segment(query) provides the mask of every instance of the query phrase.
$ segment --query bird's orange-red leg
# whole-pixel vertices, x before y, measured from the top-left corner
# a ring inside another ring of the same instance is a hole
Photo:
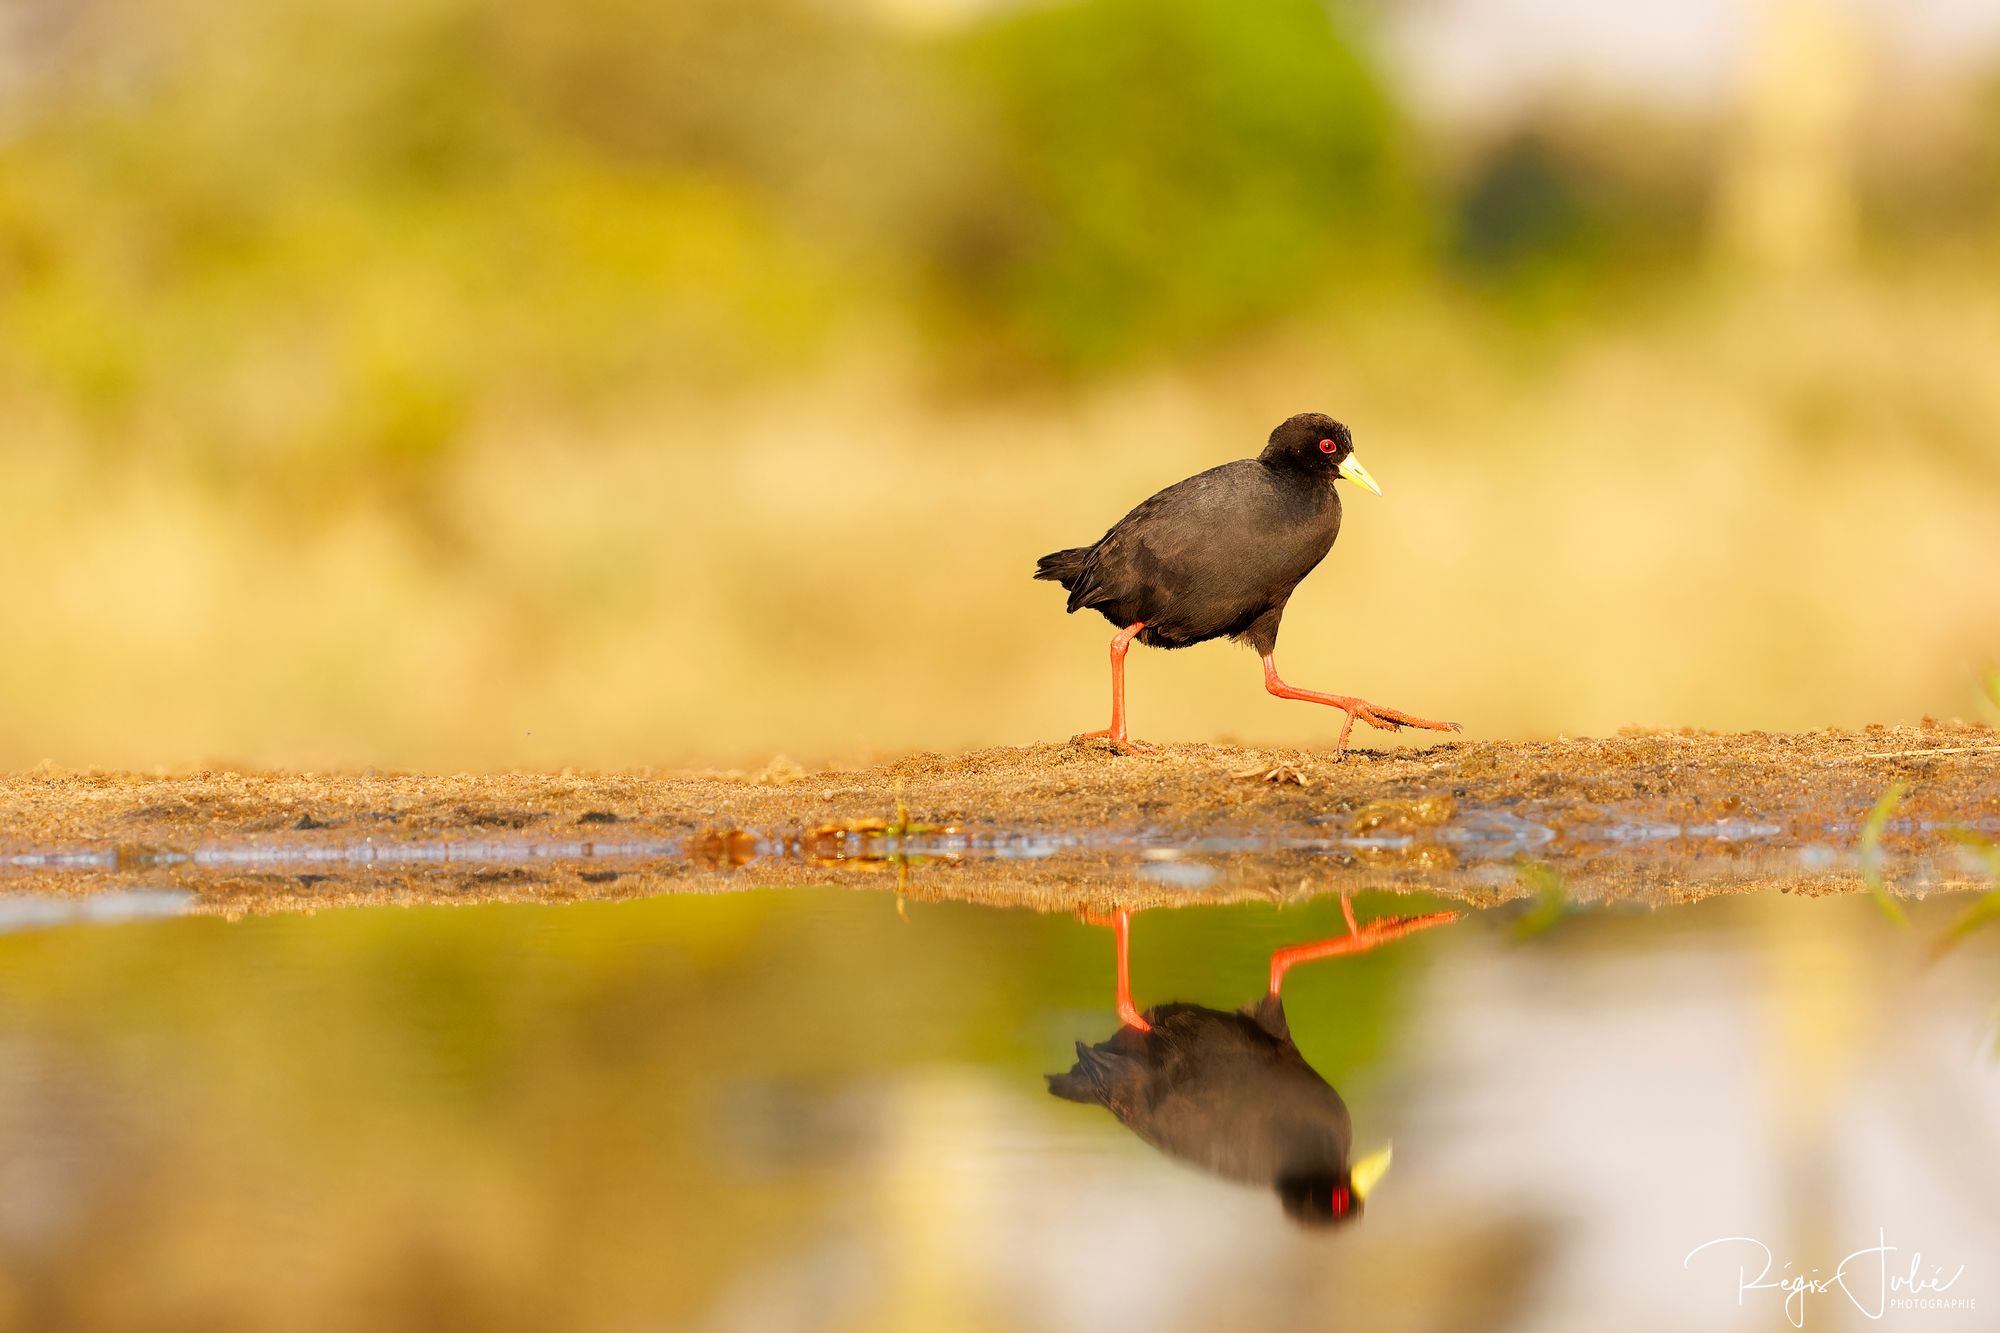
[[[1114,932],[1116,951],[1116,983],[1115,1002],[1117,1013],[1124,1024],[1142,1032],[1149,1031],[1151,1026],[1136,1006],[1131,997],[1129,971],[1130,931],[1130,911],[1122,908],[1107,916],[1085,913],[1083,918],[1088,924],[1112,927]]]
[[[1444,911],[1416,916],[1378,918],[1364,927],[1357,924],[1349,895],[1343,892],[1341,902],[1348,931],[1346,935],[1278,949],[1271,956],[1268,992],[1274,996],[1279,994],[1284,975],[1296,964],[1369,951],[1391,940],[1425,929],[1457,920],[1461,914],[1455,911]]]
[[[1346,715],[1336,747],[1343,752],[1347,746],[1352,727],[1357,718],[1378,729],[1397,730],[1404,726],[1443,731],[1461,730],[1460,723],[1424,719],[1356,697],[1335,695],[1297,688],[1287,684],[1280,678],[1272,655],[1266,654],[1261,658],[1266,690],[1276,697],[1322,704],[1342,709]]]
[[[1125,715],[1124,661],[1131,642],[1145,627],[1145,622],[1136,622],[1114,636],[1110,645],[1110,659],[1112,679],[1112,718],[1108,728],[1079,734],[1074,740],[1106,738],[1118,752],[1129,754],[1151,752],[1151,747],[1129,740]]]

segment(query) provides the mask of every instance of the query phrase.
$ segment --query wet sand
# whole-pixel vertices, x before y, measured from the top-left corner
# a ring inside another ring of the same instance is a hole
[[[1907,894],[1983,886],[1985,865],[1946,840],[1947,827],[2000,828],[2000,730],[1959,722],[1780,735],[1650,731],[1544,742],[1465,741],[1337,755],[1326,750],[1171,745],[1150,756],[1124,757],[1095,742],[917,755],[870,767],[809,770],[781,761],[759,771],[468,774],[223,772],[168,774],[38,771],[0,777],[0,891],[81,894],[108,887],[171,886],[194,892],[196,909],[232,913],[385,902],[558,901],[818,883],[894,887],[910,895],[1061,908],[1311,894],[1342,888],[1421,890],[1483,904],[1545,889],[1554,876],[1574,898],[1659,902],[1755,887],[1835,893],[1864,887],[1855,853],[1866,813],[1898,781],[1908,789],[1881,841],[1892,887]],[[387,862],[429,847],[439,860]]]

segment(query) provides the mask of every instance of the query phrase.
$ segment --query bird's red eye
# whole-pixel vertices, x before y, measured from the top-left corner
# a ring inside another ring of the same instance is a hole
[[[1319,442],[1319,449],[1324,453],[1331,454],[1335,452],[1337,447],[1336,443],[1330,439],[1321,439]]]

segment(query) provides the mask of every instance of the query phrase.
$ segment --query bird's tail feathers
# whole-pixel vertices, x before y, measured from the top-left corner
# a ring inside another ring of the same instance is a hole
[[[1066,1100],[1110,1106],[1119,1099],[1120,1085],[1138,1072],[1138,1065],[1132,1058],[1098,1047],[1091,1047],[1079,1041],[1076,1045],[1077,1062],[1068,1072],[1046,1075],[1050,1094]]]
[[[1094,548],[1084,547],[1067,549],[1042,556],[1038,561],[1034,579],[1056,581],[1066,588],[1072,588],[1077,579],[1084,573],[1087,560]]]

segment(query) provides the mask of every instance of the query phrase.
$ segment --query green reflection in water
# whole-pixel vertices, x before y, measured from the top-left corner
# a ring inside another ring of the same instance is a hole
[[[362,910],[244,920],[189,919],[0,937],[0,1159],[45,1179],[0,1217],[0,1316],[19,1327],[604,1327],[695,1318],[740,1274],[821,1232],[884,1157],[896,1154],[895,1090],[922,1071],[969,1066],[1019,1098],[1018,1115],[1114,1153],[1128,1150],[1114,1121],[1051,1103],[1041,1077],[1114,1028],[1110,935],[1072,919],[955,905],[911,905],[904,920],[887,895],[795,890],[584,905]],[[1234,1008],[1262,994],[1270,949],[1343,930],[1335,900],[1283,909],[1247,906],[1141,914],[1134,927],[1134,985],[1142,1005],[1176,999]],[[1367,1121],[1366,1070],[1388,1046],[1398,980],[1426,951],[1422,940],[1293,973],[1285,993],[1299,1047]],[[1360,912],[1422,910],[1411,899],[1362,898]]]

